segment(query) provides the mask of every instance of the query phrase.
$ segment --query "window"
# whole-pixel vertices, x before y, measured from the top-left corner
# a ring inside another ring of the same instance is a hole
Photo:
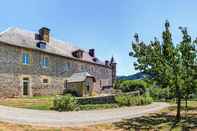
[[[81,65],[81,71],[85,71],[85,69],[84,65]]]
[[[95,72],[94,67],[91,67],[91,72],[94,73]]]
[[[69,71],[70,67],[70,63],[65,63],[64,66],[64,71]]]
[[[43,79],[43,84],[48,84],[48,79],[44,78],[46,79]]]
[[[30,56],[29,52],[23,52],[22,60],[23,64],[28,65],[26,64],[30,64]]]
[[[48,67],[49,62],[49,58],[47,56],[43,56],[43,58],[41,62],[42,67],[46,68],[47,67]]]

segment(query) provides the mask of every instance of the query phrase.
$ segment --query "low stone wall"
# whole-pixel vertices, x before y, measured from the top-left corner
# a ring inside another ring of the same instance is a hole
[[[91,97],[86,97],[82,98],[81,96],[81,98],[77,98],[78,102],[81,104],[101,104],[114,103],[115,101],[115,95],[110,95],[108,96]]]
[[[78,103],[83,104],[106,104],[115,103],[115,96],[122,95],[131,95],[135,96],[140,94],[140,92],[138,91],[133,92],[125,93],[115,94],[103,96],[89,97],[79,97],[77,98],[78,102]]]

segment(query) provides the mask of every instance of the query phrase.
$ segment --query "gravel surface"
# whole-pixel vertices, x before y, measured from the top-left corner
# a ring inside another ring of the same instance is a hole
[[[20,124],[24,124],[41,126],[56,127],[69,127],[80,126],[96,124],[100,123],[113,122],[119,121],[125,118],[133,118],[143,116],[147,114],[148,113],[153,113],[170,106],[169,104],[160,102],[156,102],[149,105],[143,106],[126,107],[111,109],[100,110],[84,111],[65,112],[49,111],[33,110],[29,109],[17,108],[2,106],[0,106],[0,121],[9,122]]]

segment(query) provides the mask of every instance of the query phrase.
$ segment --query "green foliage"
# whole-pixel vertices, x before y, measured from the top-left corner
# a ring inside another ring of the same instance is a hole
[[[164,88],[156,87],[153,87],[149,88],[149,93],[151,97],[155,100],[164,100],[162,99],[166,100],[169,99],[174,98],[174,96],[173,92],[170,91],[170,88]]]
[[[53,105],[53,109],[60,111],[71,111],[76,110],[77,106],[77,100],[72,95],[68,94],[68,95],[61,96],[57,96],[54,98]]]
[[[123,95],[118,95],[120,96],[116,96],[115,99],[116,103],[120,106],[129,106],[144,105],[150,104],[154,101],[153,100],[150,96],[143,96],[145,95],[141,96],[137,96]]]
[[[193,87],[195,86],[192,86],[194,81],[197,68],[196,69],[197,40],[192,41],[190,36],[187,31],[187,28],[180,27],[181,32],[183,36],[182,41],[178,44],[174,45],[172,40],[172,36],[170,30],[170,24],[167,20],[165,24],[165,29],[163,33],[162,34],[162,39],[161,43],[156,37],[153,41],[150,41],[150,43],[143,43],[145,42],[139,40],[138,34],[134,35],[135,40],[132,44],[133,51],[129,54],[132,56],[136,58],[137,60],[138,61],[134,63],[135,68],[143,72],[144,72],[156,75],[155,76],[153,80],[159,85],[163,88],[169,87],[173,89],[170,90],[175,94],[177,102],[177,120],[179,121],[181,117],[180,116],[180,107],[181,99],[184,98],[188,99],[189,94],[193,93],[194,88]]]
[[[123,92],[127,92],[138,91],[136,90],[140,91],[140,94],[144,94],[146,90],[146,89],[148,86],[148,85],[145,81],[141,80],[124,80],[126,81],[122,81],[120,84],[119,89]]]
[[[116,80],[114,85],[113,88],[116,89],[120,89],[120,84],[125,80]]]

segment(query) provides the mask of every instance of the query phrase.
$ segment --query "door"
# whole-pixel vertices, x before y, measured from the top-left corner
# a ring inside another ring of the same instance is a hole
[[[23,96],[28,96],[29,94],[29,87],[30,83],[29,82],[29,78],[23,78]]]

